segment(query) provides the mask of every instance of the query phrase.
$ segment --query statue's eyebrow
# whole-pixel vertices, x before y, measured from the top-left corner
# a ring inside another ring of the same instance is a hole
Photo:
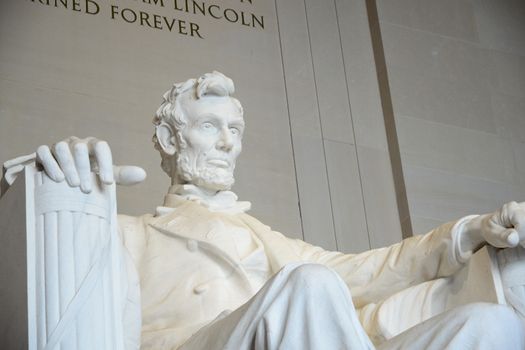
[[[239,126],[244,128],[245,127],[245,123],[243,119],[241,118],[233,120],[228,124],[231,126]]]
[[[203,120],[207,120],[220,121],[221,119],[222,118],[218,115],[213,113],[208,113],[200,115],[199,115],[194,119],[195,121],[195,123],[199,123],[203,121]]]

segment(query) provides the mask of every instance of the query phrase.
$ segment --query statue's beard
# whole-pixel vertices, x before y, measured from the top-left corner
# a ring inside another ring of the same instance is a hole
[[[234,183],[234,175],[233,177],[234,164],[229,168],[223,168],[205,164],[201,166],[198,160],[199,155],[195,155],[183,148],[176,156],[177,174],[180,182],[189,183],[199,187],[215,191],[225,190],[229,190]]]

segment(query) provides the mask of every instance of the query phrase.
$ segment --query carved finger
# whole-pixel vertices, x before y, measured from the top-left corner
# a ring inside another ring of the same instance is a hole
[[[511,202],[509,206],[509,216],[511,223],[514,228],[524,227],[525,225],[525,208],[524,208],[519,204],[515,202]]]
[[[48,146],[47,145],[43,145],[37,148],[36,154],[37,156],[37,161],[43,166],[46,173],[53,181],[57,182],[61,182],[65,179],[64,174],[61,170],[57,162],[53,156]]]
[[[504,220],[504,225],[509,228],[525,223],[525,208],[515,201],[512,201],[505,204],[502,209],[502,217]]]
[[[525,244],[525,222],[523,221],[522,214],[519,214],[520,218],[518,219],[519,223],[515,225],[514,229],[517,231],[519,243],[523,245]]]
[[[101,181],[105,184],[112,184],[114,181],[112,156],[110,148],[107,142],[103,141],[97,141],[93,147],[95,158],[97,162],[99,170],[99,176]]]
[[[513,247],[517,246],[520,241],[519,235],[517,231],[513,229],[507,229],[503,234],[503,238],[505,239],[506,247]]]
[[[81,142],[73,145],[73,151],[74,159],[78,173],[80,182],[80,187],[83,193],[90,193],[92,189],[91,172],[89,156],[89,150],[87,144]]]
[[[80,186],[80,180],[73,157],[71,151],[67,142],[62,141],[53,146],[53,152],[65,176],[66,180],[70,186],[75,187]]]
[[[509,235],[507,242],[509,246],[513,247],[520,243],[525,241],[525,209],[522,204],[514,202],[510,202],[503,206],[502,211],[507,218],[508,216],[509,225],[506,227],[513,228],[514,233]]]
[[[509,228],[502,225],[501,220],[502,213],[492,215],[488,220],[485,232],[483,235],[486,240],[490,245],[501,248],[513,247],[519,242],[519,238],[518,234],[514,228]],[[504,211],[502,208],[502,212]]]

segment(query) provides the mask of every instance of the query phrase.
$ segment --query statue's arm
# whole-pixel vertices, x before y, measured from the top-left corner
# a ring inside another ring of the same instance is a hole
[[[338,252],[328,251],[301,241],[294,241],[295,249],[303,260],[323,264],[332,268],[341,276],[350,289],[356,307],[360,307],[366,304],[379,301],[396,292],[413,285],[440,277],[451,275],[462,267],[463,263],[458,256],[459,241],[463,227],[472,217],[466,217],[459,221],[444,224],[424,235],[415,236],[388,247],[376,249],[357,254],[346,254]]]
[[[525,245],[525,205],[514,202],[506,203],[500,210],[490,214],[467,216],[457,221],[444,224],[424,235],[413,236],[389,247],[376,249],[353,255],[327,251],[300,241],[293,242],[302,259],[327,265],[336,270],[345,281],[351,290],[356,306],[379,301],[390,295],[413,285],[438,278],[452,275],[464,266],[474,252],[486,244],[501,248],[514,247],[520,243]]]

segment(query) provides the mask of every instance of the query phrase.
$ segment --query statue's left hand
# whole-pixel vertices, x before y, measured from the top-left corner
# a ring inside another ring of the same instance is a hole
[[[514,247],[521,243],[525,243],[525,203],[518,203],[513,201],[505,204],[501,209],[491,214],[485,215],[482,221],[481,234],[488,244],[499,248]]]
[[[525,245],[525,203],[510,202],[505,204],[502,208],[493,213],[479,216],[471,220],[465,227],[461,240],[461,246],[463,251],[473,251],[485,244],[489,244],[495,247],[502,248],[516,247],[518,244]]]

